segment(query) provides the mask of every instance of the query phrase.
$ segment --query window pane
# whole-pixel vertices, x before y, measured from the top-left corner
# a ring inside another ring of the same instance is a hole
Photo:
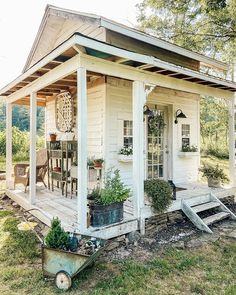
[[[163,177],[163,165],[159,165],[159,177]]]
[[[132,121],[126,120],[124,120],[123,123],[123,129],[124,139],[123,143],[124,141],[124,146],[132,146],[133,139],[132,138]]]
[[[186,137],[190,137],[190,125],[188,124],[182,124],[182,136]]]

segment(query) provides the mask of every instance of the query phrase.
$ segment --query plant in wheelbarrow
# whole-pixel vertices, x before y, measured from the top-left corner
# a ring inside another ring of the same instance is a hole
[[[61,222],[57,216],[55,219],[54,217],[51,223],[51,227],[46,237],[45,238],[45,242],[46,246],[50,248],[67,250],[69,241],[69,234],[66,232],[64,230],[61,226]]]
[[[48,234],[45,239],[45,245],[42,245],[42,251],[43,273],[45,277],[55,278],[55,282],[57,287],[62,290],[67,290],[71,287],[72,279],[87,267],[90,266],[97,257],[105,248],[105,241],[101,239],[98,239],[91,237],[80,236],[80,242],[77,246],[72,243],[75,236],[67,234],[61,226],[61,222],[58,218],[54,218],[52,222],[51,228]],[[72,252],[71,247],[77,251]],[[91,253],[90,248],[94,249]]]
[[[130,189],[124,185],[124,184],[121,180],[120,174],[118,169],[115,170],[109,169],[105,176],[104,185],[101,189],[97,188],[93,189],[92,193],[90,195],[90,199],[94,199],[90,203],[90,209],[91,223],[93,227],[99,227],[119,222],[123,220],[123,205],[124,201],[128,198],[130,193]]]

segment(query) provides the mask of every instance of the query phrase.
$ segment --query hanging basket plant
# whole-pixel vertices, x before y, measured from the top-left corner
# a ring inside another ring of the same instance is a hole
[[[164,121],[164,116],[163,118],[162,114],[157,113],[148,119],[148,125],[150,132],[153,136],[159,137],[163,132],[164,128],[165,128],[166,124]]]

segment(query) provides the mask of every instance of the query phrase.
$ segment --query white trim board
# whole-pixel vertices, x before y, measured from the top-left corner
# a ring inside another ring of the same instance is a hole
[[[100,26],[104,28],[135,39],[155,46],[178,54],[201,62],[205,65],[223,70],[227,70],[229,66],[225,63],[203,55],[189,50],[156,37],[127,26],[106,18],[98,15],[76,11],[58,7],[47,4],[44,15],[42,20],[34,42],[26,62],[24,69],[25,70],[29,64],[32,57],[36,49],[41,36],[46,24],[49,15],[59,15],[64,14],[68,17],[72,16],[73,17],[86,17],[94,20],[98,22]]]
[[[87,47],[113,55],[118,56],[142,63],[149,64],[155,66],[162,67],[168,70],[176,71],[176,73],[180,73],[202,79],[203,80],[236,89],[236,84],[228,81],[219,79],[200,73],[173,65],[166,62],[161,61],[153,57],[135,53],[112,46],[99,41],[76,34],[75,34],[67,40],[46,56],[39,62],[33,66],[23,74],[16,79],[12,82],[0,90],[0,93],[4,93],[21,81],[26,78],[49,62],[69,48],[77,44],[84,47]],[[190,83],[203,88],[199,89],[206,89],[206,94],[204,90],[201,94],[206,95],[210,95],[215,96],[213,93],[217,93],[216,97],[233,97],[228,94],[233,92],[225,90],[211,87],[167,76],[170,79],[175,79],[171,81],[179,81],[174,84]],[[15,93],[20,93],[21,90],[32,86],[37,84],[39,79],[45,80],[51,72],[55,70],[55,72],[66,63],[70,62],[75,56],[66,62],[55,68],[21,89],[10,95],[9,97],[16,97]],[[167,77],[157,73],[153,74],[146,71],[123,65],[126,68],[130,70],[132,69],[133,73],[142,73],[145,75],[154,75],[157,77]],[[117,76],[117,68],[122,65],[110,62],[115,70],[116,70],[114,76]],[[41,87],[45,87],[45,86],[50,84],[50,81],[45,81],[45,85],[42,83]],[[108,61],[102,59],[96,58],[96,60],[104,63]],[[210,94],[207,90],[212,89],[216,91]],[[35,91],[40,90],[32,87],[32,90]],[[122,78],[130,79],[129,75]],[[166,87],[172,88],[174,87],[168,86],[163,86]],[[94,72],[98,72],[97,68]],[[159,85],[157,82],[155,85]],[[30,94],[29,90],[27,94]],[[18,97],[18,99],[24,96]],[[185,91],[192,92],[187,90]],[[91,58],[93,57],[87,56]]]

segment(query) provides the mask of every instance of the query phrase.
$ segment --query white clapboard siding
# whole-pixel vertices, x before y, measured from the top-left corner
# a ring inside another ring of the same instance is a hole
[[[57,46],[69,37],[75,32],[78,32],[84,35],[95,38],[99,40],[104,40],[103,36],[104,30],[103,28],[95,27],[95,25],[90,23],[91,22],[83,22],[79,20],[66,20],[63,25],[59,35],[58,36],[54,45],[55,48]]]
[[[127,185],[132,186],[132,163],[122,163],[118,161],[118,150],[122,147],[123,127],[123,120],[132,120],[132,93],[131,82],[113,78],[107,78],[107,91],[106,104],[107,108],[106,119],[107,120],[106,147],[107,151],[106,156],[106,166],[111,167],[113,166],[119,168],[122,179]]]
[[[50,15],[43,32],[40,38],[40,42],[37,46],[30,62],[30,66],[32,65],[59,45],[72,35],[73,33],[78,32],[87,36],[94,38],[98,40],[105,41],[105,30],[103,27],[99,27],[98,23],[88,19],[76,17],[77,18],[66,18],[53,15]]]
[[[104,143],[103,138],[104,130],[103,132],[104,126],[104,118],[105,118],[104,114],[105,88],[105,84],[101,84],[93,87],[89,87],[87,91],[88,99],[88,124],[87,129],[88,127],[88,156],[93,158],[93,156],[98,158],[103,157],[103,149],[104,151],[103,145]],[[59,140],[63,135],[63,133],[59,132],[56,127],[55,118],[55,100],[52,100],[46,104],[46,129],[47,139],[49,139],[48,133],[53,132],[57,132]],[[74,128],[75,132],[77,138],[76,128]]]
[[[171,137],[169,139],[171,143],[168,143],[170,152],[169,161],[173,162],[168,166],[174,171],[169,172],[169,177],[173,179],[176,182],[188,182],[196,181],[198,177],[199,156],[184,158],[179,157],[178,154],[181,148],[181,123],[191,125],[191,145],[200,145],[199,126],[199,118],[198,114],[199,110],[199,95],[182,92],[164,88],[156,87],[154,91],[149,95],[147,102],[150,106],[158,105],[170,107],[173,109],[172,113],[168,113],[170,125],[168,130],[173,130]],[[123,143],[122,141],[123,133],[123,120],[132,120],[132,87],[131,82],[117,79],[115,78],[107,78],[107,91],[106,104],[107,108],[106,119],[107,128],[106,137],[106,166],[114,166],[119,168],[124,182],[128,185],[132,186],[132,163],[122,163],[118,161],[117,154]],[[174,124],[174,115],[177,109],[181,108],[188,118],[180,120],[178,124]],[[171,145],[173,154],[171,156]]]
[[[132,163],[123,163],[118,161],[118,152],[123,144],[123,120],[132,120],[132,95],[131,82],[109,77],[106,84],[93,85],[88,88],[88,157],[105,157],[106,168],[113,167],[120,169],[122,179],[127,185],[132,186]],[[168,148],[170,152],[169,156],[169,178],[171,178],[176,182],[192,182],[197,180],[198,176],[199,156],[183,158],[178,155],[181,148],[181,123],[187,124],[191,124],[191,145],[200,145],[199,124],[199,97],[196,95],[158,87],[149,95],[147,103],[154,108],[154,104],[168,107],[172,112],[168,111],[170,125],[168,130],[173,130],[171,137],[169,137]],[[55,122],[55,101],[53,100],[47,103],[47,116],[46,133],[57,131],[59,139],[61,135],[56,129]],[[180,119],[178,125],[174,124],[174,117],[175,111],[180,108],[186,115],[187,119]]]

